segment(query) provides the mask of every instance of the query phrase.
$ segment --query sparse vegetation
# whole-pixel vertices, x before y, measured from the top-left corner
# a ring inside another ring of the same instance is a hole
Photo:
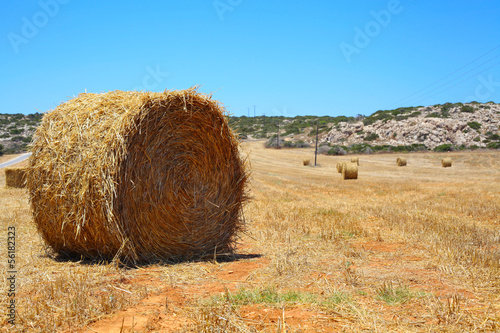
[[[478,130],[481,128],[481,124],[475,121],[471,122],[468,122],[467,124],[471,129]]]

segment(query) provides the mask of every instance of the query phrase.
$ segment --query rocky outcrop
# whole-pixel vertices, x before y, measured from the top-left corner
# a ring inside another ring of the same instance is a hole
[[[473,146],[486,147],[489,140],[494,134],[500,134],[500,105],[492,103],[480,104],[460,104],[439,105],[427,107],[412,108],[389,111],[379,111],[371,116],[355,122],[341,122],[334,126],[325,139],[332,145],[347,145],[365,143],[372,145],[388,145],[395,146],[402,145],[423,144],[432,149],[439,145],[446,144],[469,147]]]

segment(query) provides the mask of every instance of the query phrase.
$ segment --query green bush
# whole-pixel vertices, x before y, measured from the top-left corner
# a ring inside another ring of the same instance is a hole
[[[433,113],[428,114],[424,117],[429,118],[441,118],[442,116],[441,114],[437,112],[433,112]]]
[[[453,146],[450,144],[443,144],[434,148],[433,150],[437,152],[442,152],[453,151]]]
[[[487,144],[487,148],[494,149],[500,149],[500,142],[491,142]]]
[[[474,122],[468,122],[467,125],[471,128],[475,130],[479,130],[481,128],[481,124],[477,122],[473,121]]]
[[[13,135],[21,134],[22,132],[22,130],[15,128],[13,129],[12,129],[8,132]]]
[[[379,138],[379,135],[375,133],[370,133],[370,134],[366,136],[363,140],[366,141],[371,141],[375,140]]]
[[[465,105],[461,107],[461,112],[472,113],[475,111],[474,107],[466,105]]]
[[[491,134],[488,138],[489,140],[496,141],[500,140],[500,135],[498,134]]]
[[[13,141],[20,142],[25,140],[26,138],[22,136],[15,136],[10,139]]]

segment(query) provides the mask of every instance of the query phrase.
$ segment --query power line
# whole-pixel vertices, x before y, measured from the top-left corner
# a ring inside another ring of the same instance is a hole
[[[468,80],[469,80],[479,74],[500,64],[500,62],[497,62],[491,66],[479,72],[474,74],[467,78],[461,81],[450,87],[444,89],[425,98],[427,98],[433,97],[456,86]]]
[[[483,57],[497,49],[500,48],[500,45],[498,45],[493,48],[482,54],[469,62],[450,73],[439,79],[435,81],[426,87],[425,87],[410,95],[405,98],[399,100],[392,104],[398,106],[402,104],[402,102],[409,101],[413,100],[415,95],[417,95],[424,91],[429,89],[435,85],[436,84],[448,78],[461,70],[465,68],[479,59]],[[499,57],[497,56],[492,59]],[[465,75],[464,73],[462,76]]]
[[[465,72],[459,76],[434,88],[434,89],[438,89],[443,87],[459,79],[467,74],[484,65],[494,60],[499,57],[500,57],[500,55],[498,55],[494,57],[469,70]],[[428,98],[427,94],[429,93],[433,93],[433,91],[431,91],[427,93],[419,96],[408,101],[408,103],[424,99],[424,98]],[[485,70],[483,70],[478,73],[474,75],[476,75],[484,71]],[[492,67],[488,67],[488,69],[490,68]],[[431,95],[434,96],[435,94]],[[496,65],[492,66],[493,67]]]

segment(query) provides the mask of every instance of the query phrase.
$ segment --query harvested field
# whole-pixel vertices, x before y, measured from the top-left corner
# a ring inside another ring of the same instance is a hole
[[[147,331],[180,332],[220,331],[229,332],[389,332],[454,332],[471,331],[494,332],[500,330],[500,153],[493,151],[455,152],[446,154],[453,159],[453,168],[441,168],[442,155],[435,153],[405,153],[411,164],[404,168],[397,167],[392,154],[364,155],[359,169],[362,177],[355,181],[343,181],[335,169],[342,157],[319,156],[317,168],[306,168],[296,162],[314,157],[314,149],[264,149],[262,140],[242,143],[243,153],[251,152],[250,202],[244,208],[246,231],[241,237],[234,256],[202,261],[150,265],[132,269],[89,262],[56,261],[44,249],[30,215],[26,189],[5,189],[4,173],[0,172],[0,223],[3,236],[0,246],[5,249],[8,226],[16,227],[17,307],[17,326],[13,329],[3,319],[1,331],[143,332]],[[3,277],[7,275],[6,259],[0,262]],[[3,305],[0,313],[4,319],[7,307]]]

